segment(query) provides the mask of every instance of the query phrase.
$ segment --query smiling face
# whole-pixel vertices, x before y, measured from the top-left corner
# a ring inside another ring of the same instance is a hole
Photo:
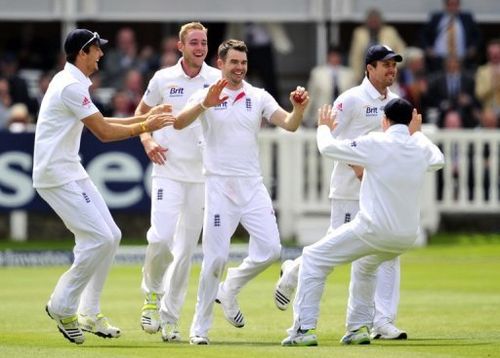
[[[396,78],[397,70],[396,61],[392,59],[388,60],[382,61],[376,61],[375,65],[369,64],[367,66],[368,74],[370,82],[383,94],[388,86],[389,88],[394,82]]]
[[[207,55],[208,49],[208,44],[206,31],[197,29],[193,29],[188,31],[184,39],[178,42],[178,49],[183,55],[183,68],[188,75],[197,74],[200,70]]]
[[[223,77],[229,81],[227,87],[231,89],[236,89],[240,88],[245,77],[247,72],[248,67],[248,63],[247,56],[246,52],[233,49],[229,49],[224,60],[220,58],[217,60],[218,66],[222,72]]]

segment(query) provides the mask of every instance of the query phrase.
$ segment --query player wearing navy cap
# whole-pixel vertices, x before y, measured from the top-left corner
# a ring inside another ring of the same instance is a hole
[[[362,166],[364,170],[360,191],[359,211],[353,221],[346,223],[331,231],[317,242],[304,248],[299,273],[297,291],[293,305],[293,324],[288,330],[289,336],[282,341],[282,346],[310,346],[318,344],[315,330],[319,314],[319,306],[326,278],[337,266],[352,262],[345,336],[341,340],[341,344],[370,344],[369,332],[374,323],[374,304],[377,269],[382,263],[393,260],[413,245],[418,235],[420,219],[420,199],[426,171],[436,171],[444,165],[444,155],[420,130],[421,117],[408,101],[396,98],[386,104],[382,121],[383,133],[373,133],[352,139],[338,139],[332,137],[331,132],[335,127],[335,113],[330,105],[324,105],[319,112],[317,142],[320,153],[344,163]]]
[[[59,330],[70,342],[81,344],[85,340],[82,329],[103,337],[120,337],[120,329],[111,325],[100,309],[100,296],[122,234],[114,221],[103,199],[82,165],[78,154],[82,131],[85,126],[103,142],[120,140],[136,136],[146,131],[153,131],[173,123],[174,117],[164,113],[166,108],[160,105],[144,115],[127,118],[104,118],[92,102],[88,89],[91,84],[90,75],[98,70],[99,61],[103,55],[101,46],[108,42],[97,33],[86,29],[75,29],[68,34],[64,44],[67,61],[63,70],[54,76],[42,101],[36,127],[34,148],[33,185],[41,197],[52,207],[75,237],[74,261],[70,269],[61,276],[46,307],[48,315],[56,321]]]
[[[399,97],[388,88],[396,81],[397,70],[396,63],[402,61],[402,56],[396,53],[386,45],[374,45],[368,49],[365,59],[366,76],[359,86],[351,88],[340,95],[333,104],[338,124],[332,134],[336,139],[351,139],[375,131],[381,131],[381,123],[384,107],[390,100]],[[372,333],[374,338],[391,339],[406,339],[408,334],[394,325],[399,299],[400,266],[398,257],[382,264],[377,273],[377,289],[375,299],[376,314]],[[362,169],[342,162],[336,162],[331,177],[330,189],[331,207],[331,218],[329,231],[334,230],[344,223],[353,220],[359,209],[359,199],[360,181],[356,178],[361,176]],[[282,274],[276,286],[275,295],[275,302],[278,308],[282,310],[287,309],[296,287],[301,257],[293,261],[287,260],[282,265]]]

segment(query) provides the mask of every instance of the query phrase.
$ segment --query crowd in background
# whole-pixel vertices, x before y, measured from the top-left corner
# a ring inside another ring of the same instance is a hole
[[[314,126],[314,114],[318,106],[324,103],[331,103],[338,94],[359,83],[364,75],[364,55],[367,48],[375,43],[386,44],[405,58],[399,69],[398,82],[392,89],[411,102],[424,116],[424,121],[433,123],[442,128],[498,128],[500,115],[500,39],[484,39],[472,14],[461,9],[459,0],[444,0],[442,11],[430,14],[429,19],[421,28],[420,42],[407,45],[396,27],[385,23],[379,9],[372,9],[367,12],[364,23],[354,29],[350,49],[330,45],[326,64],[311,69],[307,87],[312,99],[304,126]],[[141,45],[133,28],[123,27],[117,31],[116,37],[106,49],[99,71],[92,79],[91,93],[94,102],[104,115],[117,117],[131,115],[144,94],[146,83],[157,69],[173,65],[178,61],[177,36],[167,36],[161,42],[160,49]],[[0,57],[0,130],[22,131],[33,130],[40,102],[51,78],[64,64],[65,58],[60,54],[51,69],[46,70],[48,60],[42,56],[46,49],[42,49],[40,54],[27,54],[20,50],[16,53],[5,51]],[[261,77],[262,86],[279,99],[278,73],[273,55],[277,52],[288,54],[293,44],[279,24],[254,24],[227,24],[226,35],[244,39],[249,46],[249,59],[257,76]],[[39,65],[39,68],[23,68],[27,63]],[[31,62],[26,61],[31,56]]]

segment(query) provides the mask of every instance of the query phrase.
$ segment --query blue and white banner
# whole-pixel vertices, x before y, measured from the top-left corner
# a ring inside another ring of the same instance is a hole
[[[111,143],[102,143],[93,135],[85,130],[82,138],[80,152],[82,163],[103,196],[111,210],[138,212],[148,213],[150,209],[150,178],[152,165],[147,157],[141,144],[137,138]],[[18,209],[30,211],[46,211],[50,210],[43,200],[38,196],[32,186],[32,177],[34,133],[13,133],[0,131],[0,213]]]

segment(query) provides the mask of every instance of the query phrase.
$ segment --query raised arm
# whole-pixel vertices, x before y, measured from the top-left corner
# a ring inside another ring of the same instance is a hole
[[[215,83],[210,86],[206,95],[204,99],[199,102],[194,104],[188,105],[179,113],[176,120],[174,124],[174,129],[182,129],[190,125],[200,115],[206,110],[211,107],[216,106],[222,103],[229,97],[227,96],[220,97],[223,89],[224,89],[228,82],[224,79],[220,79]]]
[[[277,126],[289,131],[293,132],[297,130],[301,124],[304,116],[304,112],[309,102],[309,96],[307,91],[302,87],[298,86],[297,89],[291,92],[289,97],[292,104],[293,108],[292,112],[287,112],[281,108],[275,111],[271,117],[270,122]]]

